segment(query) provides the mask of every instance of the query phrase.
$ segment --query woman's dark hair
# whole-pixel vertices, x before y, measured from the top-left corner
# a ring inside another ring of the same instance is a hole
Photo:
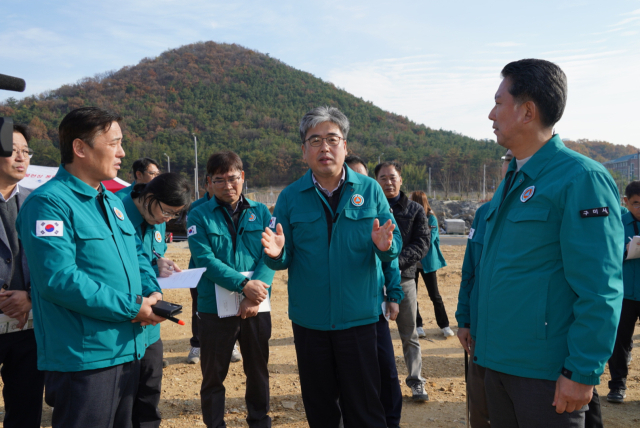
[[[167,172],[159,175],[148,183],[140,183],[135,185],[131,193],[132,199],[141,198],[147,203],[147,209],[150,215],[152,215],[152,205],[161,203],[171,207],[177,207],[184,206],[182,212],[187,212],[191,201],[191,191],[189,181],[180,174]]]

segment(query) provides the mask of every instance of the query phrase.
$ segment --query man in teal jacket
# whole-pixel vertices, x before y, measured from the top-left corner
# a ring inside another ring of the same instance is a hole
[[[118,115],[100,109],[89,107],[71,111],[60,123],[61,167],[53,179],[34,191],[24,204],[17,220],[17,227],[31,270],[32,295],[35,333],[38,346],[38,367],[45,372],[45,401],[54,408],[52,422],[54,427],[72,427],[105,426],[130,427],[133,398],[137,386],[139,365],[146,347],[143,325],[154,324],[163,320],[152,313],[152,306],[162,297],[154,274],[120,200],[105,189],[101,182],[115,177],[124,153]]]
[[[289,316],[292,321],[304,405],[310,427],[332,428],[338,426],[343,416],[345,427],[386,427],[384,410],[379,399],[380,378],[376,348],[376,325],[380,312],[380,284],[376,259],[387,263],[397,257],[402,247],[401,238],[382,189],[374,180],[354,172],[344,164],[349,120],[337,108],[319,107],[307,112],[300,124],[303,158],[311,168],[304,176],[283,190],[278,199],[273,218],[263,236],[266,264],[276,270],[288,269]],[[344,405],[338,406],[338,396]]]
[[[147,157],[143,157],[133,162],[131,174],[132,173],[134,180],[131,185],[122,189],[114,194],[122,200],[126,196],[130,194],[136,184],[145,184],[149,182],[158,175],[160,175],[160,171],[158,163],[153,159]]]
[[[540,426],[583,426],[585,411],[612,349],[620,312],[622,293],[622,249],[618,242],[622,232],[617,188],[607,171],[599,164],[566,148],[559,136],[553,134],[553,126],[561,118],[566,101],[566,77],[559,67],[547,61],[531,59],[510,63],[502,70],[503,80],[495,96],[496,104],[489,115],[499,144],[513,152],[514,156],[505,178],[495,193],[485,218],[487,222],[479,278],[477,342],[474,357],[477,364],[486,368],[485,385],[492,427],[505,427],[533,421]]]
[[[203,419],[208,427],[215,428],[224,426],[225,401],[225,389],[223,383],[228,371],[234,344],[238,339],[244,356],[244,367],[247,378],[245,397],[248,411],[247,422],[250,427],[262,428],[272,426],[269,414],[269,381],[268,362],[271,327],[270,307],[266,307],[274,272],[266,266],[262,258],[261,232],[268,226],[271,215],[266,206],[248,199],[242,195],[244,173],[241,159],[234,152],[220,152],[212,155],[207,164],[207,173],[211,180],[214,197],[190,212],[188,218],[188,240],[195,266],[206,270],[198,285],[198,298],[197,307],[200,320],[201,367],[203,378],[201,389],[201,400]],[[244,296],[236,316],[220,315],[217,293],[237,292]]]
[[[485,216],[490,206],[489,201],[477,209],[469,233],[463,263],[457,310],[455,315],[458,322],[458,329],[457,336],[462,346],[469,354],[470,359],[466,377],[467,389],[467,398],[469,409],[469,421],[472,428],[490,427],[484,384],[485,369],[474,362],[474,353],[477,326],[478,288],[477,276],[482,254],[486,225]],[[501,176],[503,180],[513,155],[509,149],[502,159]]]
[[[635,324],[640,316],[640,258],[626,260],[627,252],[625,251],[623,271],[624,295],[619,323],[613,353],[608,363],[611,376],[609,383],[610,392],[607,396],[608,402],[621,403],[626,397],[626,385],[629,361],[631,354]],[[625,249],[629,246],[633,236],[640,236],[640,181],[633,181],[626,186],[624,199],[629,211],[622,216],[622,221],[624,229],[624,233],[620,238]]]

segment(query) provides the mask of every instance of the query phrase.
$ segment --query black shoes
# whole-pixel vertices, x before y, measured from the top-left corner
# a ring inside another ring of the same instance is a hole
[[[608,395],[607,396],[607,400],[608,402],[617,403],[622,403],[626,397],[626,391],[623,389],[611,389]]]

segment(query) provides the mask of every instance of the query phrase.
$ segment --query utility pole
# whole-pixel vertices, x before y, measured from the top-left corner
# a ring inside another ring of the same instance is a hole
[[[192,134],[194,138],[195,158],[195,200],[199,199],[198,176],[198,165],[197,144],[197,138],[194,132]]]
[[[381,162],[381,156],[385,155],[383,154],[385,153],[381,153],[381,155],[379,155],[378,162],[379,165]]]
[[[429,167],[429,174],[428,191],[428,195],[431,195],[431,167]]]
[[[486,164],[484,164],[483,169],[484,170],[483,175],[483,201],[486,200]]]
[[[165,152],[164,154],[166,158],[167,156],[167,172],[170,172],[170,158]]]

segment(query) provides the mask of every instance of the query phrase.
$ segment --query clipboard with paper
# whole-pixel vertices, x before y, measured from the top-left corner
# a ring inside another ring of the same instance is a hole
[[[633,259],[640,258],[640,236],[634,236],[633,238],[629,238],[630,240],[626,259],[624,260],[629,260]]]
[[[215,283],[216,298],[218,315],[221,318],[236,316],[240,307],[241,302],[245,298],[240,293],[231,291]],[[259,312],[271,312],[270,298],[267,293],[267,297],[259,306]],[[249,279],[251,279],[254,272],[252,270],[247,272],[242,272],[240,273]]]

